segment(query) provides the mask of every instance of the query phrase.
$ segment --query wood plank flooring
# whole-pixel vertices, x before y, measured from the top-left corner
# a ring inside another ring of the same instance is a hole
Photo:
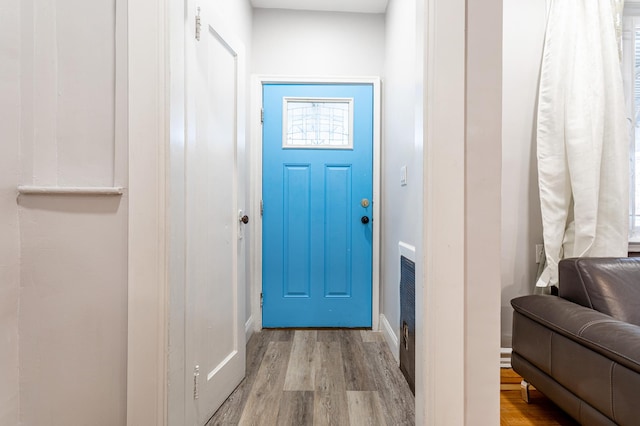
[[[235,425],[278,426],[295,425],[334,426],[386,425],[390,426],[413,425],[415,416],[414,398],[407,384],[380,333],[363,330],[306,330],[264,330],[253,335],[247,346],[247,374],[245,379],[211,419],[206,426],[222,425],[227,426]]]
[[[247,376],[207,424],[224,426],[247,425],[265,426],[308,425],[320,426],[375,425],[414,425],[415,412],[414,399],[407,384],[380,333],[362,330],[263,330],[252,337],[247,346]],[[526,404],[520,397],[520,377],[510,369],[501,369],[501,426],[574,426],[578,424],[537,390],[531,390],[531,404]]]
[[[501,390],[500,394],[501,412],[501,426],[578,426],[579,424],[575,421],[541,393],[533,388],[530,392],[530,403],[528,404],[522,400],[520,392],[520,383],[522,378],[511,369],[501,369]]]

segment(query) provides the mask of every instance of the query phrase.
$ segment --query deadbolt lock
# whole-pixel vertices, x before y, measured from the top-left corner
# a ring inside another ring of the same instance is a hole
[[[370,201],[368,199],[364,198],[361,201],[361,206],[364,208],[368,208],[370,204]]]

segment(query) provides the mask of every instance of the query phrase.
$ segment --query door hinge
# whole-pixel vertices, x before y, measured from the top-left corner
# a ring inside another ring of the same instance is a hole
[[[263,306],[263,293],[260,293],[260,308],[264,307]]]
[[[199,370],[199,365],[194,366],[193,393],[194,400],[200,399],[199,398]]]
[[[260,200],[260,215],[262,218],[264,211],[264,205],[263,200]]]
[[[264,110],[262,107],[260,114],[260,119],[261,123],[264,123]]]
[[[200,14],[201,8],[197,6],[197,14],[195,18],[195,37],[197,41],[200,41],[201,37],[201,19]]]

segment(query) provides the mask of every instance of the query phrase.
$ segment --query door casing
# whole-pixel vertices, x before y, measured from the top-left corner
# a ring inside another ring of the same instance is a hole
[[[381,198],[381,104],[380,100],[381,88],[381,82],[379,77],[304,77],[257,75],[252,77],[251,88],[251,176],[250,180],[251,194],[251,212],[255,218],[249,259],[251,266],[251,316],[246,324],[246,335],[248,340],[254,331],[262,329],[261,301],[262,283],[262,232],[261,207],[260,203],[262,198],[262,126],[261,119],[262,97],[262,86],[267,83],[294,84],[371,84],[373,88],[373,194],[373,248],[372,271],[372,330],[379,331],[380,303],[380,235],[382,218],[380,214]]]

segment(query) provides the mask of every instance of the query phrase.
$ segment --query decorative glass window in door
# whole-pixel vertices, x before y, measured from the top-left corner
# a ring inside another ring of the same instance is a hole
[[[313,148],[336,149],[353,149],[353,99],[347,98],[339,99],[320,98],[314,99],[285,97],[283,101],[283,148]]]

